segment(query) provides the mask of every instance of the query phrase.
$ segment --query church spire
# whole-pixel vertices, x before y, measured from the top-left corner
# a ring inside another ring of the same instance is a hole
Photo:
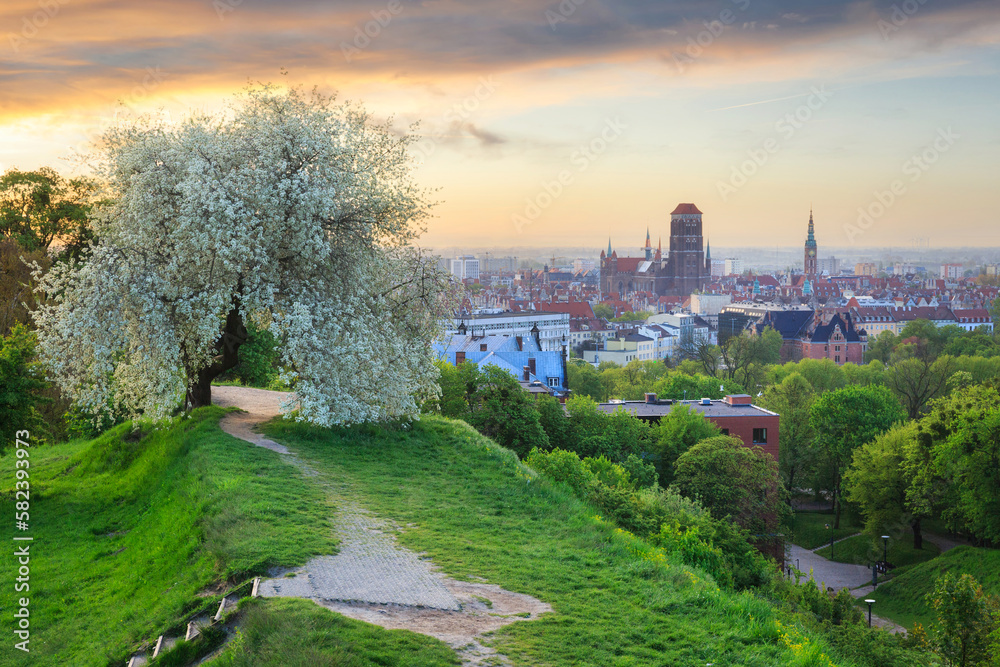
[[[811,206],[808,227],[808,231],[806,243],[806,247],[815,248],[817,245],[814,233],[813,211]]]
[[[647,225],[647,231],[646,242],[645,247],[651,247],[651,241],[649,228]]]
[[[607,254],[609,257],[612,253],[612,249],[610,235],[609,238]]]
[[[710,262],[711,258],[710,245],[710,241],[706,241],[706,249],[705,256],[706,262]]]

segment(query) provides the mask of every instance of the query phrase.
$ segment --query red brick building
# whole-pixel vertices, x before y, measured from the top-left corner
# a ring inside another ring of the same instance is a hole
[[[780,415],[752,404],[751,396],[745,394],[729,395],[720,400],[703,399],[696,401],[688,401],[658,400],[655,394],[647,394],[646,401],[630,401],[598,404],[598,409],[609,414],[621,408],[649,423],[656,423],[677,405],[684,405],[698,412],[721,429],[723,434],[738,437],[748,446],[757,445],[777,460],[779,455],[779,443]]]

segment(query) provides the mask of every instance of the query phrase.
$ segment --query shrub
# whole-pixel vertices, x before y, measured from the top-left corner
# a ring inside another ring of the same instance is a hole
[[[13,443],[16,432],[23,430],[35,431],[31,437],[38,439],[38,430],[44,431],[44,424],[36,408],[42,402],[47,400],[41,393],[47,386],[40,365],[35,360],[36,337],[24,324],[19,323],[14,325],[9,335],[0,339],[0,454],[8,443]]]
[[[651,536],[650,541],[655,545],[662,548],[667,552],[679,554],[684,563],[699,568],[712,575],[719,586],[732,587],[734,582],[732,575],[722,551],[700,537],[697,525],[683,530],[678,522],[662,524],[659,532]]]

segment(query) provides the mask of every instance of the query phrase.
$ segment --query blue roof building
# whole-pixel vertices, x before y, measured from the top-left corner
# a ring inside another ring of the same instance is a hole
[[[468,361],[483,367],[492,364],[510,373],[527,389],[532,390],[543,387],[551,394],[562,397],[568,394],[566,352],[541,350],[537,336],[475,336],[461,333],[447,336],[443,341],[433,344],[438,358],[455,365]]]

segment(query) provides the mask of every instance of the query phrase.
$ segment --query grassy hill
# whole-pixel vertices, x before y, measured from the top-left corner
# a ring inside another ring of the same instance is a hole
[[[155,638],[199,604],[198,592],[220,581],[236,582],[273,566],[301,564],[310,556],[334,550],[325,496],[271,451],[253,447],[222,432],[217,423],[225,411],[208,407],[159,431],[148,425],[125,424],[94,440],[31,449],[31,571],[30,578],[31,662],[37,665],[102,665],[124,661],[134,646]],[[14,497],[14,456],[0,458],[0,489],[7,508]],[[14,581],[14,558],[0,558],[0,580]],[[12,521],[4,522],[9,545]]]
[[[926,626],[935,620],[932,609],[926,604],[924,597],[933,591],[936,579],[949,572],[953,574],[971,574],[982,585],[985,592],[994,595],[1000,595],[1000,550],[976,548],[969,546],[959,546],[931,560],[911,566],[888,582],[879,586],[872,596],[876,601],[877,613],[907,627],[911,627],[918,622]]]
[[[706,573],[687,566],[596,516],[594,509],[520,465],[515,457],[462,423],[433,417],[400,429],[369,426],[330,430],[276,420],[267,425],[268,435],[288,445],[320,473],[320,479],[305,478],[274,453],[234,439],[219,430],[220,408],[205,408],[160,430],[135,432],[127,424],[94,440],[32,450],[32,660],[37,665],[120,665],[136,644],[153,639],[202,602],[198,592],[222,580],[236,582],[275,565],[292,566],[335,549],[328,518],[334,510],[320,489],[321,480],[337,481],[375,512],[408,527],[398,537],[408,547],[427,554],[447,573],[458,578],[479,577],[552,604],[554,612],[534,621],[505,626],[489,640],[516,665],[715,665],[851,667],[822,640],[755,596],[720,590]],[[213,665],[454,664],[454,652],[435,639],[403,631],[390,631],[341,617],[302,600],[261,600],[245,606],[242,633]],[[0,460],[0,491],[8,501],[13,498],[13,456]],[[12,559],[0,560],[0,577],[12,581]]]

